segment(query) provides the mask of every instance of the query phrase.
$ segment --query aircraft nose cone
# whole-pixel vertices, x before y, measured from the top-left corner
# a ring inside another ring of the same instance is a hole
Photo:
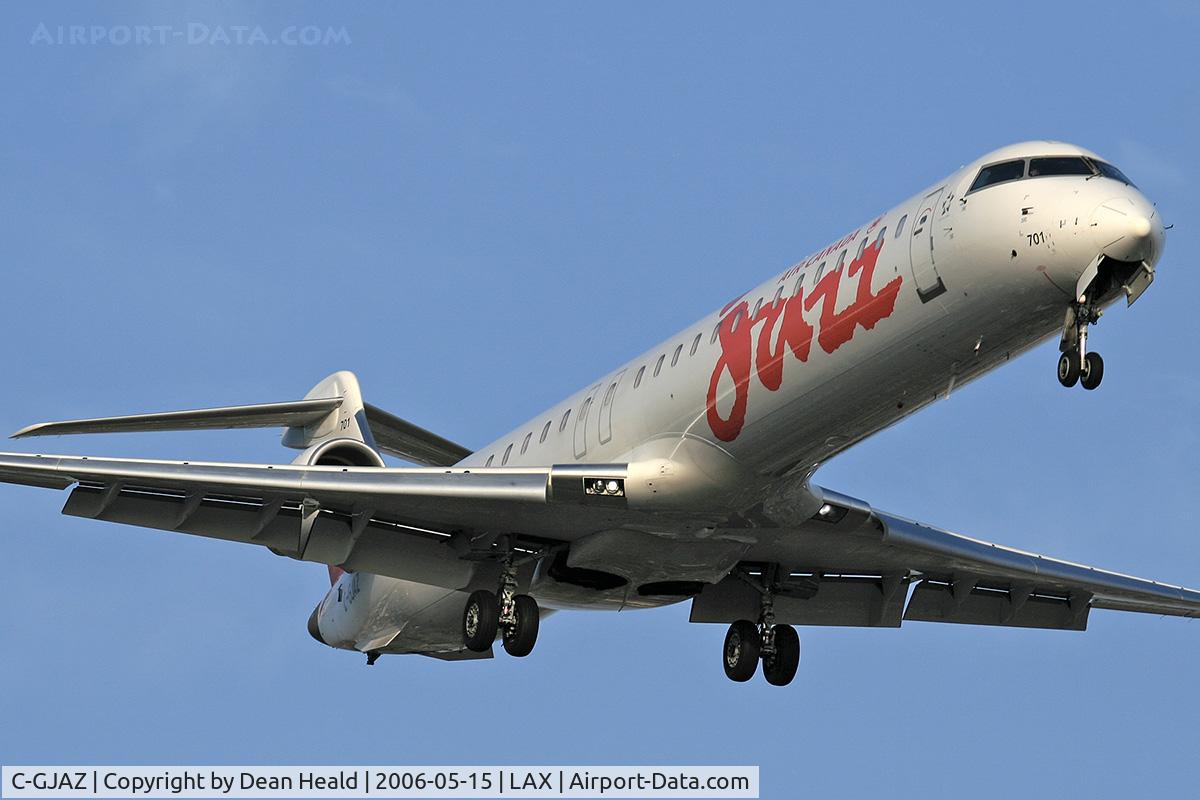
[[[1142,198],[1123,196],[1109,199],[1099,205],[1092,214],[1091,223],[1093,240],[1103,254],[1122,261],[1146,261],[1153,264],[1161,253],[1164,237],[1163,226],[1155,208]]]

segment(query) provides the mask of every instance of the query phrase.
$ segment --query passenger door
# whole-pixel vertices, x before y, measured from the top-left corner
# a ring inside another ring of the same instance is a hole
[[[612,440],[612,415],[615,398],[619,385],[626,371],[622,369],[614,378],[606,391],[600,407],[599,422],[599,441],[602,446]]]
[[[913,277],[918,294],[922,302],[927,302],[946,291],[944,283],[937,270],[934,246],[935,214],[946,187],[941,187],[927,195],[923,200],[914,220],[910,236],[910,260]]]
[[[598,384],[590,390],[581,403],[576,418],[573,435],[574,443],[574,454],[577,459],[583,458],[587,452],[587,435],[588,419],[593,409],[595,398],[603,384]]]

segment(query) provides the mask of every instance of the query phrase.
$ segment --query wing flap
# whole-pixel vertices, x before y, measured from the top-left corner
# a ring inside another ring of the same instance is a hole
[[[1084,631],[1093,608],[1200,618],[1200,591],[1060,560],[979,540],[879,511],[858,500],[824,492],[831,513],[794,528],[756,531],[757,543],[748,550],[737,574],[705,588],[693,601],[693,622],[731,622],[738,619],[757,619],[760,594],[751,585],[758,564],[778,564],[789,570],[774,603],[777,620],[793,624],[896,627],[906,620]]]
[[[62,512],[66,515],[263,546],[277,554],[439,586],[455,589],[468,585],[476,565],[466,560],[451,546],[451,534],[412,527],[376,516],[355,517],[330,511],[319,512],[305,542],[302,538],[300,503],[261,498],[206,495],[190,505],[186,496],[131,487],[108,496],[106,487],[82,484],[72,491]]]
[[[815,581],[809,576],[783,584],[785,588],[774,597],[773,606],[776,621],[785,624],[816,626],[878,627],[899,628],[901,624],[908,580],[902,576],[826,575]],[[690,622],[730,623],[739,619],[757,619],[760,600],[759,590],[735,576],[707,586],[692,602]]]
[[[199,463],[16,454],[0,454],[0,481],[61,489],[77,483],[62,511],[69,515],[260,545],[281,555],[454,589],[465,587],[498,534],[516,533],[535,544],[570,533],[581,535],[612,527],[628,513],[616,498],[597,498],[592,505],[581,487],[578,498],[563,489],[562,483],[580,482],[579,466],[510,469],[370,468],[319,466]],[[603,474],[624,474],[625,465],[603,465]],[[552,501],[550,485],[557,484],[563,497]]]
[[[1179,586],[1143,579],[1010,548],[913,522],[899,517],[880,513],[879,517],[885,529],[884,541],[908,554],[910,563],[928,577],[953,584],[959,579],[970,580],[970,576],[981,576],[976,585],[1011,592],[1015,586],[1018,595],[1027,588],[1033,595],[1050,598],[1086,597],[1090,606],[1200,618],[1200,592]]]
[[[1036,593],[1022,589],[1014,591],[975,586],[956,591],[955,584],[925,580],[916,585],[904,615],[906,620],[1082,631],[1086,629],[1090,609],[1088,592],[1078,592],[1066,597]]]

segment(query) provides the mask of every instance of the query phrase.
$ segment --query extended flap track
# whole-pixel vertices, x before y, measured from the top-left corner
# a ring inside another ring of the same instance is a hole
[[[927,577],[914,581],[909,575],[850,572],[791,571],[775,590],[774,610],[777,621],[789,624],[876,627],[899,627],[904,620],[1085,631],[1093,597],[1086,591],[1071,592],[1019,582],[1003,585],[981,585],[977,576],[959,575],[946,578]],[[705,588],[693,601],[691,622],[730,623],[739,619],[754,619],[760,600],[761,587],[754,584],[762,574],[761,565],[744,565],[737,575]]]
[[[1091,606],[1092,594],[1083,591],[1067,592],[1016,582],[1008,586],[982,586],[970,578],[947,580],[927,578],[916,585],[904,615],[905,620],[1085,631]]]
[[[71,493],[63,509],[63,514],[264,545],[281,555],[297,558],[305,557],[307,541],[299,537],[305,517],[306,504],[304,499],[197,492],[132,484],[81,482]],[[312,512],[308,530],[309,536],[323,520],[336,525],[336,535],[345,551],[345,559],[368,527],[382,531],[393,531],[444,543],[453,538],[451,533],[407,524],[374,515],[371,511],[354,513],[308,506]]]

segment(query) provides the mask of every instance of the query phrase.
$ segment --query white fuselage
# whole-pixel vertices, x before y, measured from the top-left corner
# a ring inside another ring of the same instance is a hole
[[[1111,179],[1070,176],[1028,178],[966,193],[981,164],[1009,157],[1088,153],[1061,143],[1036,142],[1004,148],[962,168],[750,291],[463,460],[462,465],[539,465],[574,462],[628,462],[685,448],[711,451],[756,475],[776,475],[796,467],[813,466],[1058,332],[1079,275],[1110,241],[1122,238],[1094,220],[1099,207],[1117,197],[1150,217],[1154,208],[1135,188]],[[806,359],[777,344],[789,325],[810,342]],[[925,302],[918,291],[920,282],[934,287],[939,278],[946,289]],[[1159,257],[1162,239],[1159,225],[1155,253],[1114,253],[1118,257]]]
[[[735,503],[739,492],[755,490],[782,475],[810,474],[823,461],[1059,332],[1081,275],[1100,256],[1153,265],[1162,253],[1162,225],[1152,206],[1131,184],[1104,176],[1061,175],[1024,178],[969,191],[981,167],[1008,159],[1091,153],[1063,143],[1031,142],[996,151],[960,169],[766,281],[464,459],[461,466],[520,466],[571,463],[667,463],[662,477],[679,503]],[[376,610],[362,615],[384,623],[397,581],[372,576],[368,600]],[[1129,220],[1153,220],[1152,230],[1129,233]],[[457,613],[462,601],[451,598],[442,613]],[[346,575],[330,593],[347,595]],[[398,649],[430,646],[418,637]],[[358,632],[343,644],[371,639]],[[360,577],[355,594],[366,590]]]

